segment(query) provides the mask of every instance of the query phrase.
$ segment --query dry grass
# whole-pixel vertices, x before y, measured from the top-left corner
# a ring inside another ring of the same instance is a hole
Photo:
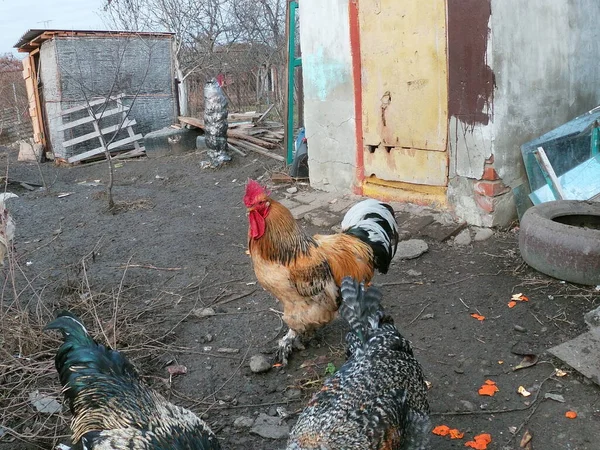
[[[113,207],[110,211],[111,213],[116,214],[122,212],[140,210],[145,210],[152,209],[155,205],[148,199],[135,199],[137,200],[125,201],[116,201]],[[107,192],[104,190],[94,192],[91,196],[94,200],[101,200],[106,201],[107,197]]]
[[[17,301],[11,305],[2,308],[0,322],[2,328],[0,356],[0,426],[7,435],[1,440],[8,442],[15,439],[31,442],[41,440],[42,436],[50,437],[52,443],[64,433],[67,420],[63,414],[54,415],[40,414],[32,406],[29,401],[29,393],[38,390],[59,399],[60,390],[52,358],[59,342],[51,338],[44,339],[43,330],[43,316],[37,316],[19,306]],[[47,444],[43,447],[48,448]]]
[[[139,199],[132,201],[116,201],[112,212],[114,213],[127,211],[132,210],[143,210],[152,209],[154,206],[152,202],[148,199]]]
[[[62,341],[57,333],[43,331],[44,326],[54,318],[57,310],[68,309],[79,316],[92,336],[99,341],[124,351],[128,358],[144,373],[151,367],[156,368],[156,358],[166,353],[177,352],[165,343],[173,329],[161,336],[156,336],[157,320],[166,309],[169,299],[162,296],[144,301],[128,297],[128,291],[123,288],[123,282],[112,292],[92,292],[87,276],[86,263],[88,257],[84,257],[76,271],[79,275],[79,283],[70,282],[70,286],[61,288],[67,292],[57,304],[47,305],[36,292],[27,299],[25,293],[33,292],[32,284],[9,256],[9,263],[0,305],[0,431],[0,444],[9,442],[22,441],[39,448],[53,448],[59,442],[68,440],[69,411],[65,406],[59,414],[39,413],[29,401],[29,394],[36,391],[62,401],[58,379],[54,366],[54,355]]]

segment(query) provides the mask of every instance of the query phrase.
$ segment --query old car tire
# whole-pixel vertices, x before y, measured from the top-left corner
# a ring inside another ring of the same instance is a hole
[[[581,284],[592,285],[600,285],[600,202],[560,200],[537,205],[527,210],[521,221],[519,239],[519,246],[522,257],[530,266],[543,273],[559,279]]]

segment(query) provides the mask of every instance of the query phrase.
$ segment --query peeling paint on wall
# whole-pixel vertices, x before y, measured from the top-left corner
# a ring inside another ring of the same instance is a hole
[[[304,83],[304,111],[306,134],[310,145],[309,156],[310,183],[312,187],[328,191],[348,192],[354,183],[356,170],[357,151],[353,73],[350,34],[349,1],[303,0],[299,2],[300,34]]]
[[[449,115],[457,117],[460,121],[471,125],[480,124],[487,125],[491,119],[495,82],[494,73],[487,63],[487,51],[489,32],[489,22],[491,15],[491,0],[448,0],[448,44],[449,66]]]
[[[346,84],[350,81],[349,75],[350,75],[347,64],[338,61],[325,55],[323,48],[319,48],[315,53],[307,54],[303,56],[303,71],[304,83],[309,82],[313,89],[306,94],[313,94],[321,101],[325,101],[328,97],[330,93],[335,91],[338,86]]]

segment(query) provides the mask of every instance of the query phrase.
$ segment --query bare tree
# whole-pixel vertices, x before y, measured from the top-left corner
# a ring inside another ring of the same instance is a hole
[[[14,57],[14,55],[8,53],[0,56],[0,136],[3,133],[6,121],[17,122],[20,128],[26,129],[25,124],[30,124],[27,118],[28,106],[28,100],[24,81],[22,75],[22,66],[21,61]],[[21,133],[21,129],[18,129],[17,138],[22,138]]]
[[[77,62],[76,71],[71,72],[65,67],[60,68],[65,79],[77,85],[84,106],[83,110],[92,118],[92,125],[103,149],[107,163],[109,179],[106,188],[108,207],[109,211],[114,211],[115,203],[113,195],[114,177],[114,166],[111,145],[123,131],[128,124],[131,111],[143,88],[151,66],[152,56],[152,47],[144,38],[139,38],[139,42],[143,43],[146,50],[146,63],[134,74],[126,72],[123,67],[127,57],[128,48],[131,38],[118,37],[113,40],[114,45],[106,49],[107,58],[105,58],[106,68],[111,75],[108,86],[103,83],[97,83],[95,78],[91,75],[91,71],[98,69],[84,63],[85,57],[74,48]],[[108,116],[109,105],[116,103],[120,114]],[[111,126],[106,125],[112,121]]]
[[[185,83],[194,75],[194,86],[202,86],[205,81],[219,74],[229,74],[241,79],[247,79],[238,75],[242,73],[249,75],[246,82],[254,87],[259,84],[259,68],[275,65],[283,67],[285,63],[285,0],[106,0],[105,11],[109,26],[123,29],[145,31],[169,31],[175,33],[176,39],[175,51],[177,76],[182,85],[180,92],[180,103],[184,113],[188,101]]]

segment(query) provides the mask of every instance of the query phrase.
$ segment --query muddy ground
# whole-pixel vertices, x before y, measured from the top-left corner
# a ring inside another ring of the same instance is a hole
[[[328,364],[342,365],[344,326],[338,320],[322,330],[304,351],[294,354],[287,369],[255,374],[249,370],[249,357],[262,352],[268,357],[285,330],[276,300],[258,286],[246,250],[247,220],[241,199],[247,177],[266,177],[282,167],[266,157],[249,155],[220,170],[200,170],[198,152],[187,155],[123,161],[116,167],[114,195],[122,207],[114,214],[107,212],[104,185],[108,179],[105,163],[67,167],[46,163],[40,166],[49,191],[30,191],[12,184],[7,188],[20,196],[8,205],[18,225],[12,263],[3,269],[2,319],[6,322],[27,310],[33,336],[27,346],[20,341],[23,330],[3,324],[3,368],[35,361],[37,374],[32,383],[2,390],[2,404],[21,405],[21,420],[3,410],[0,449],[52,448],[53,436],[67,433],[51,416],[35,412],[25,395],[36,387],[50,394],[58,389],[51,359],[59,341],[55,335],[41,333],[40,327],[60,308],[68,307],[79,313],[97,336],[123,350],[137,364],[148,382],[176,403],[188,407],[206,419],[226,449],[282,449],[286,440],[264,438],[232,424],[239,417],[290,415],[281,422],[292,426],[311,393],[320,385]],[[552,377],[555,368],[566,368],[544,351],[584,331],[583,314],[600,303],[600,293],[592,288],[567,284],[542,275],[525,266],[519,255],[516,229],[497,231],[491,239],[464,247],[429,240],[429,251],[417,259],[396,262],[387,275],[378,275],[374,282],[384,287],[384,304],[405,336],[409,338],[432,386],[429,392],[434,425],[444,424],[465,432],[463,440],[432,436],[432,449],[464,449],[466,441],[481,433],[491,433],[490,449],[517,448],[526,429],[533,435],[533,449],[596,449],[600,440],[600,388],[571,371],[565,377]],[[16,152],[12,150],[1,160],[10,180],[42,183],[37,164],[16,162]],[[496,382],[500,391],[493,397],[481,397],[477,391],[487,378]],[[534,354],[540,359],[534,366],[513,372],[525,354]],[[169,378],[166,365],[185,365],[187,373]],[[507,304],[514,293],[522,293],[530,298],[510,309]],[[216,315],[199,318],[193,311],[212,306]],[[546,392],[562,394],[564,403],[543,398]],[[527,398],[516,393],[521,385],[533,394]],[[274,196],[283,197],[286,185],[275,189]],[[331,232],[304,224],[309,232]],[[566,419],[566,411],[577,411],[577,419]],[[475,312],[487,317],[481,322],[470,316]],[[319,364],[300,367],[316,357]]]

